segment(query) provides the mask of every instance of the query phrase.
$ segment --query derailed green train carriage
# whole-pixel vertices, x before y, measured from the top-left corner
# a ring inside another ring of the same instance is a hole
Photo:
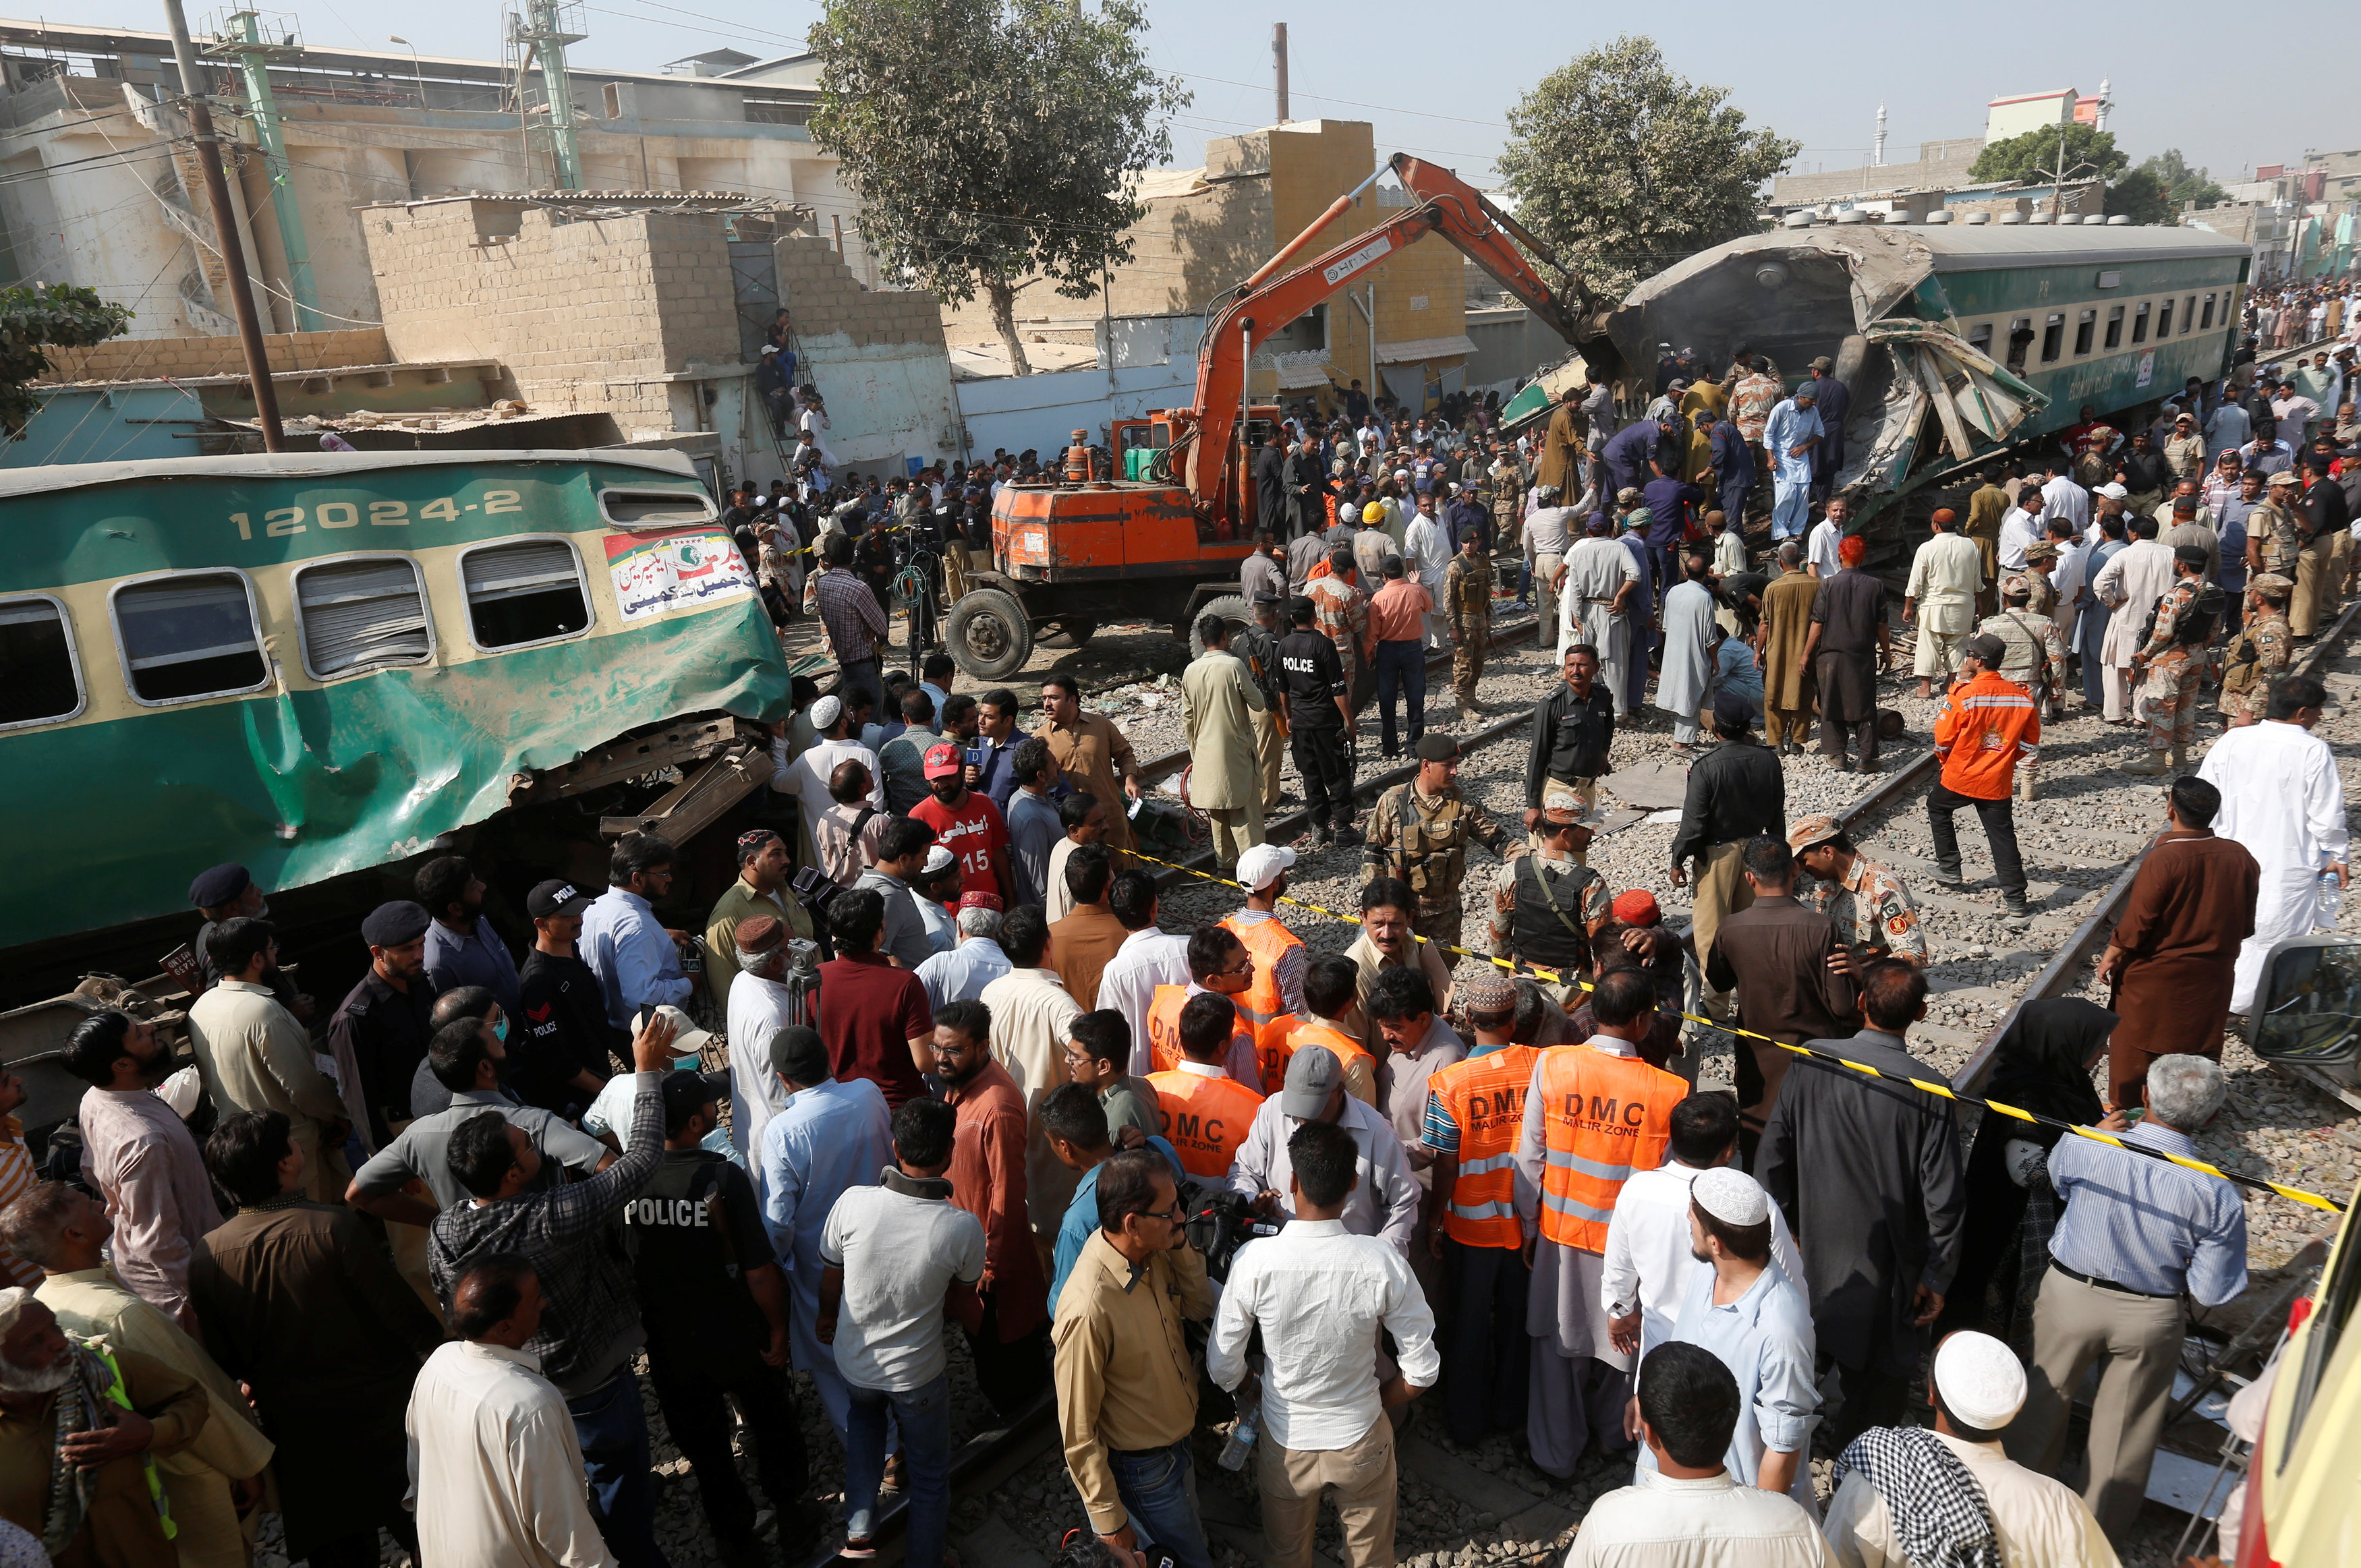
[[[0,829],[16,894],[0,905],[0,964],[12,1002],[71,982],[76,963],[105,964],[108,934],[130,933],[137,976],[185,935],[192,871],[227,860],[244,862],[274,897],[400,863],[468,828],[542,806],[579,815],[597,789],[673,767],[728,764],[739,795],[768,772],[760,722],[786,713],[789,674],[750,572],[686,461],[675,455],[530,451],[255,455],[0,472],[0,768],[10,808]],[[562,875],[596,870],[602,826],[595,815],[545,837]],[[628,804],[661,811],[649,787]]]
[[[1739,344],[1773,359],[1792,385],[1813,358],[1827,355],[1851,395],[1846,465],[1837,482],[1861,502],[1858,523],[1910,492],[2016,444],[2073,425],[2086,404],[2108,417],[2178,392],[2190,376],[2217,379],[2229,367],[2251,258],[2249,248],[2202,230],[2143,226],[1826,223],[1752,236],[1706,250],[1638,285],[1604,324],[1624,364],[1653,368],[1660,343],[1692,348],[1718,369]],[[1519,395],[1503,415],[1538,412],[1580,367],[1569,361]]]

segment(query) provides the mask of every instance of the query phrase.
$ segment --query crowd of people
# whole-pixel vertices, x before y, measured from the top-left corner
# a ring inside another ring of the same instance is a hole
[[[818,400],[785,402],[810,448],[796,490],[732,498],[778,605],[815,610],[841,667],[829,690],[799,676],[726,892],[685,912],[680,850],[645,832],[617,839],[603,890],[541,880],[507,931],[467,859],[438,854],[349,938],[368,970],[328,1008],[283,971],[266,892],[235,864],[199,874],[186,1067],[136,1011],[93,1012],[62,1055],[88,1092],[41,1180],[13,1133],[0,1142],[0,1531],[73,1565],[245,1564],[274,1508],[290,1559],[374,1563],[383,1530],[428,1567],[662,1563],[642,1376],[725,1563],[874,1554],[883,1496],[900,1492],[914,1568],[947,1560],[954,1361],[1004,1420],[1052,1400],[1085,1533],[1071,1568],[1213,1567],[1192,1473],[1209,1426],[1252,1456],[1268,1561],[1304,1568],[1323,1500],[1339,1511],[1348,1568],[1393,1561],[1398,1430],[1430,1388],[1455,1444],[1510,1432],[1552,1476],[1602,1453],[1632,1470],[1585,1519],[1576,1563],[2113,1563],[2141,1502],[2189,1299],[2226,1302],[2246,1284],[2245,1209],[2227,1182],[2128,1151],[1987,1116],[1970,1139],[1952,1102],[1908,1087],[1929,950],[1910,886],[1824,816],[1789,817],[1784,765],[1810,735],[1842,766],[1878,766],[1877,678],[1908,632],[1943,765],[1928,806],[1939,883],[1964,882],[1955,815],[1974,807],[2012,919],[2031,912],[2012,817],[2079,671],[2086,706],[2147,734],[2127,772],[2166,776],[2158,841],[2100,965],[2111,1003],[2030,1003],[1998,1049],[1995,1097],[2179,1157],[2221,1108],[2224,1021],[2255,1005],[2262,951],[2315,919],[2323,870],[2345,877],[2345,819],[2317,679],[2288,672],[2354,575],[2352,350],[2183,390],[2125,432],[2086,414],[2039,472],[1999,470],[1928,526],[1896,621],[1845,522],[1842,386],[1822,360],[1792,390],[1742,348],[1720,378],[1669,352],[1647,412],[1620,429],[1607,388],[1571,388],[1543,429],[1507,441],[1480,403],[1430,420],[1367,404],[1283,426],[1257,458],[1257,543],[1240,575],[1253,624],[1208,620],[1180,685],[1195,806],[1244,907],[1192,932],[1165,931],[1132,815],[1147,786],[1127,738],[1068,676],[965,693],[949,658],[884,670],[893,524],[979,543],[994,486],[1027,477],[1031,453],[936,483],[830,481]],[[1510,571],[1554,629],[1561,683],[1533,707],[1520,818],[1499,821],[1458,784],[1459,741],[1424,725],[1426,654],[1451,646],[1461,716],[1477,708],[1488,622]],[[1653,705],[1692,764],[1664,880],[1691,896],[1689,928],[1588,863],[1611,741]],[[1359,851],[1358,938],[1340,952],[1287,897],[1299,851],[1267,840],[1291,751],[1318,850]],[[1355,800],[1356,712],[1374,695],[1379,754],[1414,764],[1365,815]],[[845,1456],[840,1514],[816,1502],[796,1372]],[[2059,1483],[2073,1397],[2098,1369],[2081,1487]],[[2187,773],[2198,695],[2217,683],[2230,731]],[[1702,1056],[1726,1038],[1735,1090],[1698,1087]]]

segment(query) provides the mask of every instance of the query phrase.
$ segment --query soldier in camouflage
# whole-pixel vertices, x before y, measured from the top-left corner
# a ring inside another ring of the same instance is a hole
[[[2183,545],[2174,548],[2177,580],[2157,603],[2148,640],[2134,656],[2131,674],[2141,681],[2136,707],[2147,727],[2148,752],[2143,760],[2124,765],[2125,773],[2158,776],[2185,766],[2187,748],[2194,739],[2195,704],[2205,661],[2204,652],[2220,613],[2221,591],[2203,578],[2207,554],[2202,546]]]
[[[1266,817],[1277,812],[1281,794],[1281,760],[1288,737],[1286,694],[1277,651],[1281,595],[1266,587],[1257,592],[1251,607],[1252,621],[1234,633],[1229,651],[1248,667],[1249,678],[1265,697],[1266,710],[1250,713],[1257,747],[1257,765]]]
[[[1454,643],[1454,687],[1459,718],[1464,720],[1477,708],[1477,687],[1482,674],[1489,638],[1490,609],[1495,581],[1492,563],[1482,548],[1480,540],[1473,532],[1462,539],[1460,550],[1445,570],[1443,594],[1444,610]]]
[[[1505,861],[1525,852],[1522,841],[1511,839],[1480,806],[1465,796],[1455,782],[1460,746],[1454,738],[1430,731],[1417,744],[1418,767],[1414,779],[1393,787],[1379,797],[1367,823],[1364,883],[1388,876],[1407,882],[1416,897],[1412,925],[1414,933],[1447,946],[1460,945],[1463,918],[1461,891],[1466,876],[1466,844],[1472,839]]]
[[[1791,827],[1787,838],[1802,877],[1793,890],[1795,899],[1833,920],[1845,945],[1848,962],[1855,972],[1875,959],[1896,957],[1923,969],[1928,958],[1925,932],[1906,886],[1892,870],[1860,854],[1835,817],[1808,817]]]
[[[2219,707],[2228,728],[2239,728],[2257,722],[2262,718],[2270,684],[2290,669],[2295,638],[2287,614],[2295,584],[2289,578],[2271,572],[2251,577],[2246,586],[2246,613],[2244,628],[2230,642],[2224,655]]]
[[[2063,691],[2066,649],[2054,620],[2029,609],[2032,582],[2026,575],[2009,575],[2000,584],[2001,611],[1981,621],[1976,631],[1999,638],[2007,649],[2000,672],[2007,679],[2026,686],[2035,696],[2037,712],[2047,720]]]

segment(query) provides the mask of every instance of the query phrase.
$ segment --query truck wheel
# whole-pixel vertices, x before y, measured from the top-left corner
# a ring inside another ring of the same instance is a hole
[[[1090,617],[1071,617],[1051,623],[1056,629],[1046,633],[1038,640],[1046,645],[1080,649],[1086,644],[1098,628],[1097,620]]]
[[[945,639],[951,656],[962,670],[977,680],[997,681],[1014,674],[1028,662],[1034,647],[1031,623],[1016,598],[995,588],[972,588],[952,606],[945,623]]]
[[[1208,613],[1220,617],[1230,625],[1233,634],[1238,630],[1252,623],[1251,609],[1243,595],[1232,594],[1207,600],[1191,619],[1189,629],[1189,639],[1192,659],[1202,655],[1204,647],[1195,627],[1195,619]]]

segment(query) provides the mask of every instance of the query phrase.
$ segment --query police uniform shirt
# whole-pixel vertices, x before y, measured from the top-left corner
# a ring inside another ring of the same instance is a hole
[[[769,1338],[769,1326],[745,1283],[747,1271],[776,1264],[747,1174],[720,1155],[701,1149],[668,1150],[642,1193],[623,1206],[623,1218],[652,1356],[697,1362],[719,1381],[733,1378],[756,1365]]]
[[[1316,630],[1294,630],[1279,642],[1279,653],[1284,689],[1289,699],[1290,726],[1303,729],[1339,729],[1344,725],[1334,700],[1350,690],[1334,641]]]

